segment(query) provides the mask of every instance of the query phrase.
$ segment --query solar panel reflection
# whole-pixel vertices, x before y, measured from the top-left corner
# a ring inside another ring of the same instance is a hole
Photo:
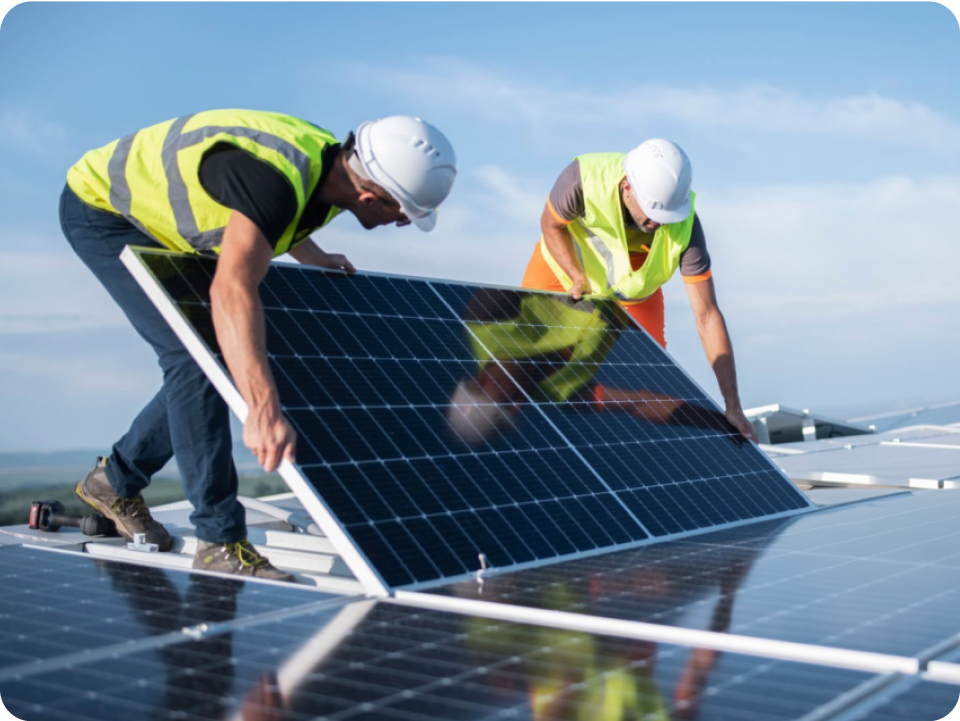
[[[481,553],[491,565],[501,567],[569,555],[804,508],[808,503],[751,444],[743,444],[710,401],[646,335],[627,326],[626,316],[612,303],[573,303],[562,296],[379,276],[346,276],[293,266],[273,266],[260,289],[267,325],[267,351],[284,411],[299,433],[297,465],[389,587],[460,576],[477,570]],[[207,303],[214,260],[141,251],[140,258],[221,362]]]

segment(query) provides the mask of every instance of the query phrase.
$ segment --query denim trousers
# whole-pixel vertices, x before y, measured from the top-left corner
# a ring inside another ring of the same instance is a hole
[[[61,229],[75,251],[116,302],[139,334],[155,350],[163,376],[162,388],[135,418],[126,434],[114,444],[105,469],[112,488],[123,497],[137,496],[150,482],[151,477],[175,455],[186,495],[194,509],[191,517],[198,539],[218,543],[228,543],[246,539],[245,512],[237,499],[238,479],[232,456],[232,442],[227,405],[119,258],[126,245],[161,246],[123,218],[84,204],[67,185],[60,199]]]

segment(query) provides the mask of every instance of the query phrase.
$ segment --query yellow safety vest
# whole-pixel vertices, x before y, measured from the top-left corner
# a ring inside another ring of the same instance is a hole
[[[487,655],[509,647],[537,649],[535,653],[524,657],[513,677],[526,682],[533,720],[562,717],[571,721],[671,721],[667,705],[654,677],[653,663],[642,666],[633,664],[628,645],[620,646],[622,653],[611,653],[615,648],[606,647],[603,637],[580,632],[530,625],[501,623],[477,617],[468,617],[465,623],[468,647],[477,653]],[[560,611],[573,608],[573,595],[563,583],[549,589],[540,602],[541,607]]]
[[[589,283],[591,293],[628,302],[645,300],[672,277],[679,265],[681,255],[689,244],[693,227],[695,194],[691,193],[691,210],[685,221],[660,226],[655,232],[645,264],[639,270],[633,271],[630,260],[620,192],[620,183],[625,177],[623,153],[596,153],[578,156],[584,199],[584,217],[576,219],[566,227],[575,242],[575,246]],[[552,256],[541,236],[539,245],[544,258],[565,288],[570,288],[572,281]]]
[[[90,206],[125,217],[139,229],[166,247],[183,252],[218,252],[223,232],[232,211],[214,200],[200,184],[199,167],[206,152],[216,143],[229,143],[268,163],[286,178],[296,193],[297,213],[277,243],[274,254],[281,255],[308,236],[315,228],[296,231],[303,212],[321,176],[323,150],[338,141],[330,132],[300,119],[276,113],[244,110],[213,110],[180,117],[143,129],[84,155],[68,172],[67,182],[76,195]],[[321,226],[326,224],[341,211],[333,206]]]
[[[536,360],[563,350],[570,350],[570,359],[558,370],[550,374],[538,384],[538,390],[548,399],[559,402],[566,401],[592,380],[615,342],[611,337],[618,329],[613,328],[600,310],[585,302],[573,307],[568,299],[546,294],[532,293],[522,299],[519,315],[511,319],[483,322],[467,321],[472,349],[482,369],[494,358],[502,361],[521,360]]]

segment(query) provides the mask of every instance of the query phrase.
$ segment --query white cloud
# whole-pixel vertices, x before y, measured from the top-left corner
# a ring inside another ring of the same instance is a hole
[[[542,183],[521,181],[502,167],[491,165],[479,167],[476,172],[479,178],[494,195],[493,200],[499,211],[495,217],[502,221],[504,214],[520,223],[528,225],[535,229],[539,227],[539,219],[547,196]]]
[[[518,285],[537,237],[535,220],[526,231],[514,224],[505,224],[476,208],[462,205],[445,205],[441,211],[436,230],[424,234],[413,227],[377,229],[371,232],[364,231],[348,217],[339,219],[316,235],[316,240],[325,250],[345,253],[357,267],[363,270],[410,276],[440,278],[495,284]]]
[[[70,330],[88,330],[126,326],[127,322],[123,314],[88,269],[71,253],[17,251],[5,249],[0,267],[0,334],[21,333],[43,333]]]
[[[23,153],[54,158],[66,137],[65,129],[57,124],[47,121],[33,111],[23,108],[8,108],[0,110],[0,138],[3,144],[10,149]]]
[[[111,363],[109,358],[98,357],[82,358],[61,355],[27,354],[0,352],[0,372],[8,379],[15,379],[19,385],[28,384],[43,388],[44,393],[67,392],[72,395],[89,395],[91,399],[104,395],[123,397],[133,394],[139,396],[144,394],[146,389],[157,389],[160,384],[160,374],[154,365],[147,363],[130,368],[120,363]]]
[[[956,275],[960,262],[960,244],[954,214],[960,203],[960,176],[922,178],[884,177],[866,183],[781,186],[704,190],[697,202],[712,258],[719,300],[734,338],[743,400],[749,405],[777,402],[804,407],[830,408],[855,403],[878,403],[922,396],[944,400],[955,395],[954,368],[960,360],[960,337],[956,332],[956,312],[960,299]],[[668,342],[675,357],[710,391],[717,387],[698,342],[683,283],[673,281],[666,286]]]
[[[742,188],[704,193],[698,206],[717,265],[718,282],[723,282],[734,303],[773,322],[814,322],[819,318],[885,317],[948,307],[960,303],[960,288],[955,280],[960,258],[955,208],[960,206],[960,176],[918,179],[886,177],[862,184],[836,184]]]
[[[868,138],[899,146],[926,148],[955,152],[960,149],[960,124],[919,103],[885,97],[870,91],[841,97],[805,96],[767,85],[754,85],[724,88],[700,86],[686,87],[638,84],[613,91],[602,88],[590,91],[557,89],[557,83],[543,84],[510,71],[493,69],[451,58],[429,59],[412,69],[351,64],[344,67],[348,77],[387,92],[400,90],[419,101],[448,108],[455,107],[495,123],[522,124],[538,135],[562,125],[636,126],[639,120],[655,118],[679,121],[693,127],[728,130],[787,132],[808,135]]]

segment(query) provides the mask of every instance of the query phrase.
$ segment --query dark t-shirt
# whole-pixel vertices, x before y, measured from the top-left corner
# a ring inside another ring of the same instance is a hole
[[[584,196],[579,161],[575,159],[561,173],[549,195],[548,200],[555,215],[563,222],[570,222],[584,216]],[[682,276],[692,279],[694,278],[706,280],[703,276],[710,277],[711,261],[706,245],[705,235],[697,215],[695,213],[690,243],[681,256],[679,268]],[[626,218],[629,223],[626,228],[628,251],[640,251],[653,240],[653,234],[646,234],[637,228],[627,214]]]
[[[199,179],[202,186],[216,202],[239,212],[251,220],[261,231],[274,249],[285,230],[295,218],[297,210],[296,193],[286,178],[270,164],[226,142],[215,144],[204,156],[199,167]],[[340,146],[334,143],[324,150],[322,159],[323,167],[321,178],[309,200],[297,227],[297,231],[314,229],[322,225],[330,211],[331,206],[321,203],[317,197]]]

